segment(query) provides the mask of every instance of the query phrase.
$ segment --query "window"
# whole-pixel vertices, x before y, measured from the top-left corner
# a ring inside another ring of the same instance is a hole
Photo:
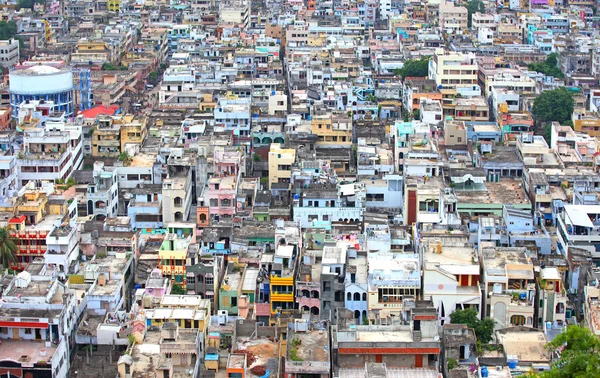
[[[194,285],[195,283],[195,277],[191,276],[193,277],[187,277],[187,284],[190,285]]]
[[[323,281],[323,291],[326,292],[330,292],[331,290],[331,282],[329,282],[325,281],[324,283]]]
[[[32,334],[32,329],[30,328],[25,328],[24,331],[24,333],[28,335]]]
[[[231,300],[231,307],[236,307],[237,305],[237,297],[232,297]]]
[[[458,137],[457,140],[457,142],[460,142],[458,143],[462,142],[462,137]]]
[[[206,277],[205,282],[206,285],[212,285],[214,284],[214,280],[213,277]]]
[[[8,328],[6,327],[0,327],[0,334],[8,334]]]
[[[183,281],[183,276],[178,274],[179,275],[175,275],[175,282],[178,283],[182,283]]]
[[[322,218],[323,221],[329,221],[329,215],[323,215]]]

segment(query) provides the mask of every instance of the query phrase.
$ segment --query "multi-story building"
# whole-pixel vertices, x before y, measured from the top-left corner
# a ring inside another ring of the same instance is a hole
[[[352,141],[352,122],[351,118],[340,114],[330,115],[315,115],[312,119],[312,133],[318,136],[319,140],[315,145],[319,147],[326,147],[339,148],[341,147],[350,148]]]
[[[566,321],[567,305],[568,299],[565,288],[563,284],[563,277],[557,267],[545,267],[540,270],[540,273],[536,283],[538,292],[536,305],[537,309],[537,327],[550,324],[554,326],[566,326]]]
[[[22,151],[17,157],[17,165],[19,172],[19,185],[24,186],[29,180],[38,180],[65,181],[72,176],[73,172],[81,167],[83,160],[83,139],[81,126],[66,124],[64,116],[58,114],[44,120],[27,118],[19,126],[24,130]]]
[[[440,25],[445,32],[449,34],[462,34],[468,27],[468,12],[466,8],[462,6],[457,6],[452,2],[447,2],[445,1],[440,4],[439,13]]]
[[[438,332],[436,310],[431,301],[414,301],[412,306],[402,319],[407,322],[403,324],[373,325],[355,325],[344,319],[338,320],[338,324],[332,326],[332,340],[336,341],[332,346],[332,364],[340,368],[339,377],[353,376],[352,371],[356,369],[365,370],[365,364],[382,363],[388,368],[395,369],[417,368],[420,374],[433,377],[438,374],[439,365],[440,339]]]
[[[381,319],[393,315],[403,319],[410,307],[410,302],[421,296],[420,262],[417,254],[409,254],[405,255],[401,254],[395,255],[382,251],[368,257],[368,309],[378,314]]]
[[[448,88],[471,87],[479,82],[477,79],[479,69],[475,54],[465,54],[458,52],[446,51],[440,48],[435,50],[434,55],[429,64],[429,79],[434,80],[437,86],[445,89]]]
[[[482,298],[479,286],[480,278],[480,272],[477,254],[468,243],[468,239],[460,232],[458,235],[445,237],[428,237],[419,244],[421,257],[423,262],[423,295],[427,298],[431,298],[438,311],[440,321],[446,322],[450,320],[449,315],[456,309],[474,308],[481,317],[482,309]]]
[[[117,157],[121,152],[121,131],[120,133],[121,124],[117,122],[111,117],[105,116],[101,116],[96,122],[96,126],[92,135],[91,150],[92,157]]]
[[[208,189],[204,198],[205,201],[208,201],[209,209],[210,222],[231,221],[235,213],[236,208],[237,176],[225,176],[223,177],[213,177],[208,182]]]
[[[0,369],[16,376],[35,376],[42,375],[50,377],[63,378],[68,377],[71,347],[74,340],[74,332],[77,321],[77,299],[74,290],[70,290],[61,282],[45,271],[43,264],[32,264],[28,270],[20,273],[13,278],[3,292],[3,304],[0,310],[0,318],[2,325],[0,351],[3,360],[0,364]]]
[[[302,227],[309,227],[313,221],[324,221],[328,222],[335,221],[359,221],[362,217],[365,207],[366,199],[366,192],[363,182],[358,182],[343,185],[339,184],[323,183],[302,185],[301,183],[296,183],[295,187],[300,193],[295,195],[293,201],[293,207],[294,219],[301,224]]]
[[[12,38],[8,40],[0,40],[0,65],[5,68],[9,68],[13,66],[19,62],[19,43],[20,43],[18,39]]]
[[[351,311],[355,319],[361,324],[365,324],[368,320],[368,277],[367,260],[366,256],[357,254],[352,251],[348,256],[346,265],[345,284],[345,302],[344,307]]]
[[[299,255],[300,251],[296,245],[278,244],[277,245],[273,258],[272,268],[269,273],[270,311],[271,316],[294,309],[295,301],[295,291],[294,287],[296,271],[298,266]]]
[[[484,297],[486,311],[485,315],[495,320],[498,328],[507,328],[513,326],[521,326],[534,327],[536,292],[533,264],[525,248],[502,248],[484,244],[481,248],[482,270],[482,282],[485,288]]]
[[[571,256],[569,250],[571,247],[584,249],[590,252],[593,260],[598,259],[600,256],[597,251],[600,249],[600,234],[597,230],[600,225],[600,205],[564,205],[564,211],[560,213],[557,219],[557,248],[559,252],[567,257]],[[569,273],[567,273],[567,280],[569,280]]]
[[[162,181],[162,207],[163,223],[187,221],[190,217],[193,194],[192,187],[193,189],[192,170],[187,166],[182,165],[172,166],[170,164],[168,176]],[[173,149],[169,157],[169,163],[184,159],[182,149]],[[191,160],[188,156],[186,160]]]
[[[285,149],[279,144],[273,143],[270,147],[268,158],[269,158],[269,189],[273,189],[273,184],[287,184],[285,188],[289,187],[289,184],[292,171],[292,166],[296,160],[296,149]]]
[[[575,131],[587,134],[592,137],[596,137],[600,136],[600,117],[597,112],[592,112],[582,108],[576,108],[573,113],[572,119]]]
[[[190,223],[170,223],[166,225],[167,227],[166,236],[159,250],[160,268],[164,276],[170,279],[172,283],[180,286],[185,289],[187,285],[187,278],[186,269],[187,255],[191,244],[196,243],[196,228],[194,224]]]

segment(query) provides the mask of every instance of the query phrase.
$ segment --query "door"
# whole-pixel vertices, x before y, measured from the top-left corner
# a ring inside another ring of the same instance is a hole
[[[422,354],[418,354],[416,355],[415,356],[415,367],[419,368],[423,367],[423,356]]]
[[[465,345],[460,345],[460,348],[459,357],[462,361],[463,360],[465,359]]]
[[[378,354],[374,357],[376,358],[376,362],[378,363],[382,363],[383,362],[382,355],[380,354]]]

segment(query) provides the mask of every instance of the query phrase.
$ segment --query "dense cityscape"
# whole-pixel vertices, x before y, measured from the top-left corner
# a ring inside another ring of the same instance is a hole
[[[600,378],[600,0],[0,0],[0,326],[0,378],[536,378]]]

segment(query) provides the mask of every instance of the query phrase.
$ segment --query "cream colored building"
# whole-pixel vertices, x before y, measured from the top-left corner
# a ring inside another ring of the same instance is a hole
[[[271,144],[268,160],[269,164],[269,189],[271,189],[273,183],[289,183],[290,181],[292,166],[295,162],[296,154],[296,149],[283,149],[280,144],[275,143]]]
[[[471,53],[465,54],[458,52],[446,51],[442,48],[437,48],[433,57],[429,63],[429,78],[435,81],[438,86],[443,86],[443,89],[477,85],[478,81],[478,73],[479,69],[475,54]]]

